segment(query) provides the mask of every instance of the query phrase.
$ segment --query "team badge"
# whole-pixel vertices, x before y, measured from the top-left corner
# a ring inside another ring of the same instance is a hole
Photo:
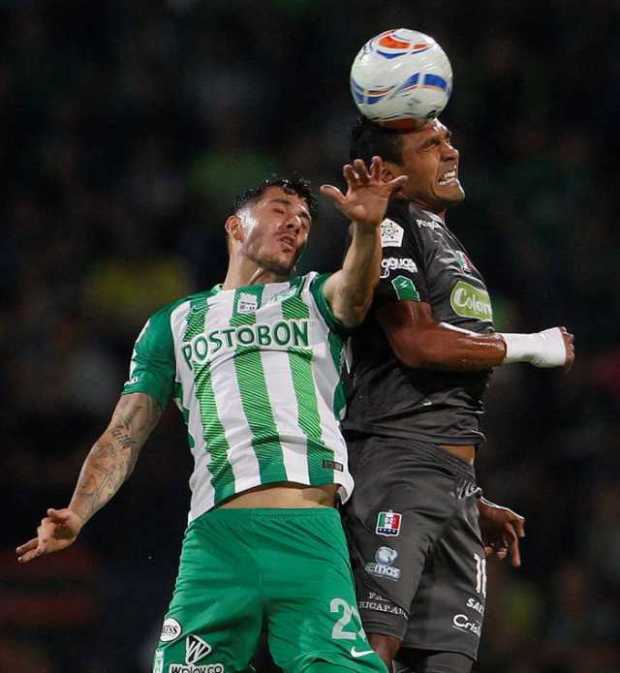
[[[395,537],[399,535],[401,526],[402,516],[399,512],[387,511],[382,511],[378,513],[375,532],[379,535]]]

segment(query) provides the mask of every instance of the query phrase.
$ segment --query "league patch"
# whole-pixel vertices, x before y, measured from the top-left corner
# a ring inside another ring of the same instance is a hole
[[[170,642],[175,640],[180,637],[182,632],[182,628],[180,624],[176,619],[168,617],[164,620],[160,637],[160,642]]]
[[[401,570],[397,567],[393,567],[394,562],[398,556],[398,552],[394,549],[386,546],[382,546],[377,549],[375,553],[375,561],[366,563],[364,567],[368,573],[394,581],[396,581],[400,578]]]
[[[389,218],[386,218],[381,225],[381,241],[382,247],[401,247],[405,229]]]
[[[391,281],[391,283],[399,300],[420,301],[420,295],[415,285],[412,280],[404,276],[398,276]]]
[[[401,527],[402,516],[400,513],[390,510],[378,512],[375,533],[382,536],[391,536],[395,537],[399,535]]]

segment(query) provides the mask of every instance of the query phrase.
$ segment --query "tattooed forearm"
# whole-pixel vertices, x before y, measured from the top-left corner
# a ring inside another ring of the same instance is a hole
[[[149,396],[139,392],[121,397],[108,427],[93,446],[84,463],[69,507],[79,515],[85,522],[89,519],[114,496],[120,487],[133,471],[141,449],[160,417],[161,412],[157,403]]]

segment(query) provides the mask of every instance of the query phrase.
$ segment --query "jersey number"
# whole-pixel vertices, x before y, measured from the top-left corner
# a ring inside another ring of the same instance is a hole
[[[350,606],[343,598],[333,598],[330,604],[330,612],[338,614],[342,611],[342,615],[333,626],[332,633],[332,638],[340,640],[355,640],[359,637],[364,637],[364,632],[362,627],[357,633],[345,630],[354,616],[359,624],[360,620],[359,612],[356,607]]]
[[[480,595],[486,598],[486,586],[487,582],[486,565],[486,559],[477,554],[474,554],[474,558],[476,563],[476,592]]]

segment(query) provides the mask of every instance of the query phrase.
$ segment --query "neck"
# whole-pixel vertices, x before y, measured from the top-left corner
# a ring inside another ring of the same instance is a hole
[[[289,274],[285,273],[281,273],[261,266],[255,262],[246,258],[230,257],[228,270],[223,285],[223,290],[228,290],[255,284],[264,284],[278,282],[286,282],[289,278]]]

